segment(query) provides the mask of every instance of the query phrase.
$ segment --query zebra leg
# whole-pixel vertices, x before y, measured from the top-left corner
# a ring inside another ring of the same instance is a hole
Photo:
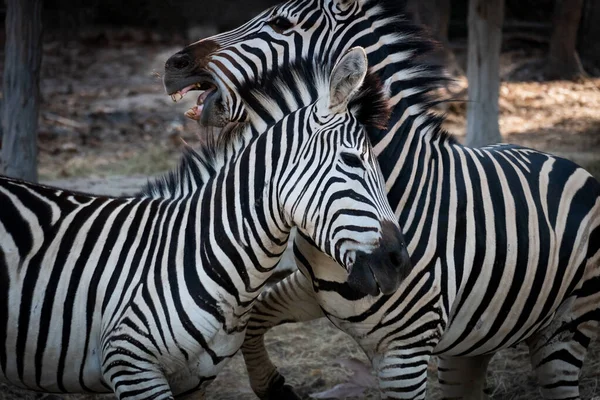
[[[285,380],[270,360],[264,344],[264,335],[271,328],[284,323],[308,321],[323,317],[324,315],[316,300],[311,284],[300,272],[296,272],[264,292],[253,307],[252,315],[248,323],[245,339],[242,349],[252,388],[258,397],[262,399],[301,399],[293,391],[291,386],[285,384]]]
[[[111,337],[106,340],[103,346],[102,363],[102,373],[104,380],[110,387],[119,400],[134,399],[172,400],[174,397],[165,375],[160,366],[151,359],[143,358],[138,350],[126,345],[131,338],[123,329],[116,329],[111,332]]]
[[[545,399],[580,399],[579,384],[579,376],[590,342],[597,337],[600,317],[600,310],[597,309],[583,315],[587,317],[594,317],[583,321],[579,318],[574,318],[571,322],[561,321],[553,323],[543,330],[533,335],[527,342],[529,347],[532,366],[537,376],[541,389],[542,394]]]
[[[131,364],[128,362],[113,361],[104,372],[104,378],[111,387],[119,400],[143,398],[157,400],[173,400],[174,398],[169,385],[163,373],[154,365],[147,367],[142,364]]]
[[[488,365],[494,354],[471,357],[452,357],[440,356],[438,364],[438,379],[444,399],[458,399],[481,400],[489,398],[484,392],[486,385],[486,374]]]
[[[416,351],[413,346],[407,347],[397,347],[388,349],[384,355],[373,358],[373,364],[376,371],[382,399],[407,399],[424,400],[426,395],[428,365],[431,355],[430,350]]]

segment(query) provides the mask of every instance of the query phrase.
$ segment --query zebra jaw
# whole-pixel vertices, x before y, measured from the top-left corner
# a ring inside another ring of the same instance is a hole
[[[208,83],[202,83],[198,82],[182,89],[171,95],[173,102],[177,102],[183,99],[186,94],[191,91],[197,90],[202,91],[197,100],[197,104],[185,112],[185,116],[193,120],[198,121],[200,120],[204,107],[204,103],[209,96],[215,92],[216,92],[217,88],[214,84]]]
[[[207,90],[200,94],[197,100],[197,104],[193,107],[187,111],[186,110],[185,116],[195,121],[199,121],[202,115],[202,112],[204,108],[204,103],[207,98],[211,94],[216,91],[216,88],[211,88]]]

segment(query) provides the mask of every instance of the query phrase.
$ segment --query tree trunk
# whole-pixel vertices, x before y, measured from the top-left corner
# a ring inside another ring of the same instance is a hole
[[[549,58],[546,73],[547,77],[553,79],[576,79],[586,75],[576,50],[578,29],[582,14],[583,0],[556,0],[553,21],[554,28],[550,43]]]
[[[39,100],[39,85],[42,50],[42,0],[7,0],[5,58],[5,67],[3,85],[4,89],[1,114],[3,135],[1,157],[3,173],[8,176],[37,182],[37,135]]]
[[[580,39],[578,47],[584,66],[596,69],[596,71],[600,71],[600,39],[600,22],[600,0],[586,0],[583,10],[579,36]]]
[[[467,132],[466,143],[470,146],[478,147],[501,142],[501,137],[499,127],[499,91],[500,85],[499,64],[502,35],[502,27],[504,15],[504,0],[470,0],[469,11],[469,35],[467,76],[469,85],[468,90],[469,101],[467,105]]]

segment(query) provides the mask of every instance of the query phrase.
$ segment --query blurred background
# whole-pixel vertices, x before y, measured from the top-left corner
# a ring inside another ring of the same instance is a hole
[[[73,189],[103,194],[132,194],[152,176],[160,174],[176,165],[183,141],[197,145],[197,124],[182,115],[196,100],[190,95],[175,105],[163,90],[161,76],[165,60],[188,43],[239,25],[275,2],[271,0],[88,0],[6,0],[0,4],[0,44],[0,86],[2,145],[0,160],[5,173]],[[455,80],[438,94],[455,100],[435,110],[446,115],[446,126],[460,141],[473,143],[467,121],[468,108],[490,101],[497,106],[485,115],[498,128],[499,134],[482,139],[491,143],[499,140],[523,145],[569,157],[600,178],[600,0],[487,0],[503,10],[488,21],[487,33],[499,42],[499,52],[487,48],[494,72],[489,82],[471,80],[471,85],[498,86],[497,95],[488,100],[468,98],[468,48],[479,44],[469,40],[469,8],[483,0],[408,0],[409,18],[425,26],[428,34],[442,45],[422,62],[444,64]],[[348,379],[353,372],[336,364],[338,357],[366,360],[359,348],[342,333],[323,321],[301,326],[292,325],[278,328],[267,337],[275,362],[303,394],[315,393]],[[540,399],[525,348],[519,347],[495,356],[488,381],[493,399]],[[238,355],[210,389],[208,399],[253,399]],[[600,352],[597,345],[590,351],[582,381],[584,399],[600,396]],[[0,387],[0,399],[34,399],[42,396]],[[374,391],[367,391],[364,398],[375,398]],[[431,376],[437,371],[432,363]]]

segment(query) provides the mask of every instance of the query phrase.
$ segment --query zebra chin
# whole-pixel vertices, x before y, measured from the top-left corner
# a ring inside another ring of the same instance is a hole
[[[394,293],[409,273],[412,268],[412,264],[404,242],[402,234],[397,226],[390,222],[384,222],[382,226],[382,235],[377,248],[370,252],[360,251],[356,252],[354,262],[351,267],[347,282],[351,289],[366,295],[376,296],[380,294],[389,295]]]

